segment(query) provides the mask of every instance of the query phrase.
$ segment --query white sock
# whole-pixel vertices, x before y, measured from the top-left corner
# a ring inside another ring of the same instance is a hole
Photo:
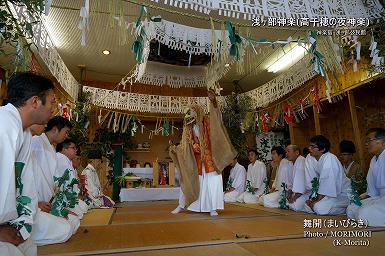
[[[218,216],[218,213],[215,211],[210,211],[210,216]]]
[[[171,213],[174,214],[176,214],[180,212],[183,208],[179,206],[178,207],[174,209]]]

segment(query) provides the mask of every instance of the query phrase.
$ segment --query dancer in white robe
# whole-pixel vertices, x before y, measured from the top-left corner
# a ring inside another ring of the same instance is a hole
[[[50,119],[45,130],[45,132],[38,136],[34,136],[32,139],[32,154],[34,162],[34,172],[36,189],[38,194],[39,208],[35,222],[32,238],[37,245],[43,245],[66,242],[76,231],[81,223],[76,216],[70,214],[67,219],[55,216],[50,213],[50,201],[53,195],[55,187],[53,178],[57,165],[56,152],[52,144],[62,143],[67,137],[72,125],[68,120],[61,116],[57,116]]]
[[[31,133],[27,128],[34,124],[45,124],[53,113],[55,98],[53,90],[53,83],[48,79],[32,73],[27,72],[14,74],[9,81],[7,94],[8,100],[8,105],[0,108],[0,180],[0,255],[23,255],[30,256],[37,255],[37,248],[30,237],[33,230],[33,220],[37,207],[37,199],[32,168],[31,155]],[[20,195],[25,199],[17,203],[16,200]],[[23,208],[23,212],[18,212],[17,208]]]
[[[83,169],[82,174],[85,178],[85,187],[87,192],[87,196],[91,203],[92,207],[96,208],[103,207],[113,207],[115,203],[111,198],[103,194],[103,190],[96,170],[102,163],[102,153],[96,150],[92,150],[94,151],[89,151],[87,156],[88,158],[88,164],[84,170]]]
[[[183,133],[181,143],[179,146],[170,145],[170,155],[180,171],[182,180],[180,198],[178,207],[171,212],[174,214],[178,213],[187,206],[187,210],[199,212],[209,212],[211,216],[218,216],[217,209],[224,209],[223,184],[221,172],[231,161],[237,154],[231,143],[226,130],[223,124],[222,118],[213,91],[208,91],[208,96],[210,100],[209,109],[209,116],[206,116],[204,111],[201,106],[195,105],[191,106],[187,111],[184,121]]]
[[[313,212],[320,215],[337,215],[346,213],[346,209],[349,203],[348,191],[351,189],[350,185],[350,181],[346,176],[342,165],[336,156],[329,152],[330,147],[330,143],[328,139],[321,135],[317,135],[310,139],[310,147],[309,145],[310,154],[318,160],[317,167],[317,171],[319,174],[319,185],[317,195],[317,197],[307,200],[305,204],[305,212]]]
[[[380,227],[385,227],[385,129],[381,128],[371,128],[367,133],[366,145],[370,154],[374,155],[371,160],[367,178],[367,195],[362,195],[365,199],[361,201],[362,205],[360,206],[351,203],[347,210],[348,217],[358,220],[361,219],[368,223],[369,226]]]
[[[79,178],[76,170],[72,165],[72,160],[76,155],[77,149],[76,145],[74,141],[70,139],[66,139],[61,143],[57,145],[56,149],[57,165],[54,177],[62,177],[67,169],[70,170],[70,175],[71,179],[75,179],[79,181]],[[89,206],[82,200],[78,198],[78,203],[70,210],[73,212],[82,220],[84,214],[88,211]],[[73,188],[74,188],[74,193],[75,191],[79,197],[80,189],[76,183]]]
[[[253,192],[246,191],[241,194],[237,199],[238,202],[246,203],[251,204],[255,204],[258,202],[259,198],[263,193],[265,189],[265,184],[264,182],[267,176],[267,173],[265,164],[257,159],[257,152],[254,150],[249,150],[248,155],[249,161],[252,162],[248,165],[246,182],[250,182],[249,183]]]
[[[300,148],[296,145],[290,145],[286,147],[286,158],[293,163],[293,185],[291,190],[289,190],[288,199],[288,203],[289,208],[295,211],[298,211],[303,209],[306,199],[301,195],[304,195],[306,191],[305,176],[305,158],[300,155]]]
[[[259,201],[264,207],[271,208],[278,208],[281,197],[284,190],[282,186],[284,183],[286,186],[288,191],[292,189],[293,179],[293,164],[285,158],[285,150],[281,147],[273,147],[271,151],[272,155],[272,160],[279,165],[278,166],[276,176],[269,194],[263,195],[261,196]]]
[[[233,167],[230,172],[229,181],[229,186],[230,186],[224,193],[224,201],[227,202],[236,202],[237,198],[241,194],[245,191],[246,177],[246,171],[244,167],[237,162],[237,158],[235,158],[232,163],[231,166]]]

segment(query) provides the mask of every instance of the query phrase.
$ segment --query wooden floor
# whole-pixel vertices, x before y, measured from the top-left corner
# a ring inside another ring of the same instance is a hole
[[[206,213],[196,213],[185,211],[175,215],[170,213],[177,205],[177,201],[157,201],[155,202],[140,202],[119,204],[116,209],[109,209],[93,210],[86,214],[77,233],[67,243],[39,247],[37,255],[169,255],[219,255],[223,256],[232,255],[348,255],[383,255],[385,248],[385,229],[379,228],[365,228],[343,227],[348,224],[345,216],[319,216],[278,209],[270,209],[255,205],[233,204],[225,204],[225,211],[219,211],[219,216],[211,217]],[[320,222],[322,228],[304,228],[304,220],[309,220],[313,223]],[[344,233],[351,237],[332,237],[332,235],[343,236],[343,232],[332,233],[332,231],[347,231],[358,231],[355,235],[370,237],[353,237],[351,233]],[[313,235],[323,235],[324,237],[304,238],[304,232]],[[341,226],[328,228],[323,226],[332,224]]]

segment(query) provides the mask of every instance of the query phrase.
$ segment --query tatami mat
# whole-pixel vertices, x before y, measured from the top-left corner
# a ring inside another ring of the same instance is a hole
[[[88,211],[80,222],[80,227],[92,226],[107,225],[111,222],[112,216],[115,210],[114,208],[110,208],[108,209],[92,209]]]
[[[263,211],[285,215],[302,215],[306,213],[301,212],[297,212],[289,210],[284,209],[272,208],[265,208],[264,206],[257,204],[248,204],[236,202],[229,202],[231,203],[227,203],[227,205],[233,205],[241,207],[249,208]]]
[[[44,246],[39,248],[39,255],[47,255],[51,253],[85,252],[92,250],[97,251],[111,249],[131,247],[149,246],[169,244],[185,243],[205,241],[228,240],[234,237],[232,232],[215,224],[213,221],[194,221],[192,222],[177,222],[165,223],[143,224],[115,225],[84,228],[80,228],[76,234],[68,241],[64,244]]]
[[[134,252],[120,253],[117,255],[143,256],[166,256],[164,255],[173,256],[206,256],[210,255],[233,256],[251,256],[255,255],[255,254],[247,250],[236,244],[225,244],[221,245],[200,246],[183,248],[174,249],[170,249],[154,250]],[[118,254],[102,254],[105,255],[116,255]]]
[[[171,214],[171,212],[175,207],[175,205],[169,206],[171,205],[142,205],[137,208],[132,206],[125,208],[117,208],[116,212],[113,217],[112,222],[113,225],[120,224],[146,223],[155,222],[167,222],[180,221],[199,220],[206,219],[210,220],[214,217],[210,217],[208,213],[197,213],[189,211],[182,211],[178,214]],[[226,205],[224,210],[218,210],[219,216],[214,218],[226,219],[229,218],[245,218],[267,216],[278,215],[273,213],[261,210],[246,208],[234,205]]]
[[[300,255],[315,256],[321,256],[325,255],[329,256],[340,255],[358,256],[367,255],[384,255],[385,249],[385,232],[373,232],[372,237],[360,239],[361,238],[338,238],[341,242],[341,246],[334,246],[333,243],[334,238],[327,238],[297,239],[283,240],[259,242],[247,243],[238,244],[243,248],[253,253],[253,255],[266,256],[270,255],[279,256],[296,256]],[[348,245],[351,244],[363,244],[368,242],[367,246],[365,245]]]
[[[355,247],[361,251],[365,248],[354,246],[339,248],[334,248],[331,238],[303,239],[304,231],[327,231],[327,229],[312,229],[304,228],[304,220],[320,219],[323,225],[325,220],[345,220],[346,216],[320,216],[303,214],[292,214],[286,210],[244,207],[244,205],[226,204],[224,211],[220,211],[218,217],[210,217],[208,213],[196,213],[185,211],[175,215],[169,212],[176,207],[176,202],[141,202],[120,205],[112,215],[112,220],[109,225],[105,224],[108,215],[104,208],[101,212],[91,211],[85,216],[86,226],[82,225],[74,236],[66,243],[39,247],[37,255],[118,255],[220,255],[246,255],[349,255],[359,255],[350,253]],[[385,234],[384,229],[374,229],[372,237],[368,239],[371,245],[364,250],[372,255],[381,255],[377,247],[382,248],[381,253],[385,248]],[[93,213],[92,217],[87,215]]]

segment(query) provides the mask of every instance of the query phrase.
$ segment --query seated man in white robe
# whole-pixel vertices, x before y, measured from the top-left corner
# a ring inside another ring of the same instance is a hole
[[[305,165],[304,170],[304,177],[305,193],[300,196],[295,202],[294,204],[289,204],[289,208],[296,211],[301,211],[310,213],[314,213],[313,212],[310,208],[306,207],[305,206],[305,202],[311,197],[312,193],[312,181],[315,179],[319,180],[319,175],[317,172],[317,165],[318,161],[310,154],[307,154],[304,165]]]
[[[287,203],[287,195],[284,195],[286,190],[287,193],[292,188],[293,180],[293,164],[285,158],[285,150],[281,147],[273,147],[271,151],[272,155],[272,159],[278,166],[276,176],[269,194],[263,195],[259,198],[259,203],[263,204],[264,207],[271,208],[276,208],[280,207],[280,201],[285,199],[284,204],[286,207]],[[284,199],[281,197],[285,197]]]
[[[385,129],[381,128],[373,128],[368,130],[367,134],[367,138],[365,143],[369,152],[373,155],[368,172],[367,179],[367,194],[360,197],[365,199],[361,201],[361,206],[351,203],[347,210],[348,217],[358,220],[359,219],[366,221],[369,226],[380,227],[385,227]]]
[[[25,73],[16,73],[9,79],[7,95],[8,99],[8,104],[0,108],[0,202],[0,255],[21,255],[32,256],[37,255],[37,248],[30,237],[33,230],[33,219],[37,209],[37,199],[32,168],[31,155],[31,140],[32,136],[28,128],[32,125],[37,124],[45,124],[53,113],[55,100],[53,83],[47,78],[29,72]]]
[[[259,198],[263,193],[265,189],[265,182],[267,175],[266,167],[264,163],[258,160],[257,159],[257,152],[254,150],[249,150],[248,154],[248,158],[251,163],[248,166],[246,182],[246,191],[241,194],[237,199],[238,202],[242,202],[251,204],[253,203],[257,203]]]
[[[74,192],[76,192],[78,197],[78,201],[74,208],[71,208],[71,211],[75,213],[81,220],[84,214],[88,211],[89,206],[82,200],[79,197],[80,190],[78,184],[80,184],[78,175],[76,169],[72,165],[72,159],[76,157],[77,148],[76,144],[73,140],[69,139],[65,139],[64,141],[56,146],[57,165],[54,177],[62,177],[67,169],[69,170],[71,179],[76,179],[79,183],[74,185]]]
[[[113,207],[115,203],[112,199],[105,195],[104,195],[96,169],[103,163],[101,151],[93,150],[88,152],[88,164],[82,172],[82,175],[84,175],[85,181],[85,185],[86,193],[88,198],[91,202],[92,207],[96,208],[105,207]]]
[[[286,158],[293,163],[293,185],[291,190],[289,190],[288,197],[288,203],[289,208],[295,211],[299,211],[303,209],[305,202],[307,198],[301,196],[306,193],[305,176],[305,158],[300,155],[300,148],[296,145],[288,145],[286,148]]]
[[[318,187],[316,190],[317,195],[306,201],[305,206],[305,212],[313,212],[320,215],[337,215],[346,213],[346,209],[349,203],[348,191],[350,190],[350,181],[346,176],[342,165],[336,156],[329,152],[330,147],[330,143],[328,139],[321,135],[317,135],[310,139],[310,147],[309,145],[310,154],[316,158],[318,162],[317,165],[317,173],[319,173]]]
[[[38,196],[38,201],[39,210],[38,210],[32,237],[34,241],[37,245],[44,245],[65,242],[74,234],[80,225],[80,221],[76,216],[71,214],[66,218],[55,216],[51,213],[51,206],[50,202],[53,196],[55,188],[53,176],[56,169],[57,163],[56,156],[56,152],[53,144],[57,144],[63,142],[67,137],[72,125],[68,120],[60,116],[55,116],[49,120],[44,133],[34,135],[40,135],[32,137],[32,149],[34,164],[34,169],[33,167],[36,188]]]
[[[227,202],[235,202],[240,194],[244,192],[245,191],[246,177],[246,171],[244,167],[237,162],[237,158],[234,158],[233,162],[231,163],[232,169],[231,169],[228,183],[228,187],[224,193],[224,201]]]

